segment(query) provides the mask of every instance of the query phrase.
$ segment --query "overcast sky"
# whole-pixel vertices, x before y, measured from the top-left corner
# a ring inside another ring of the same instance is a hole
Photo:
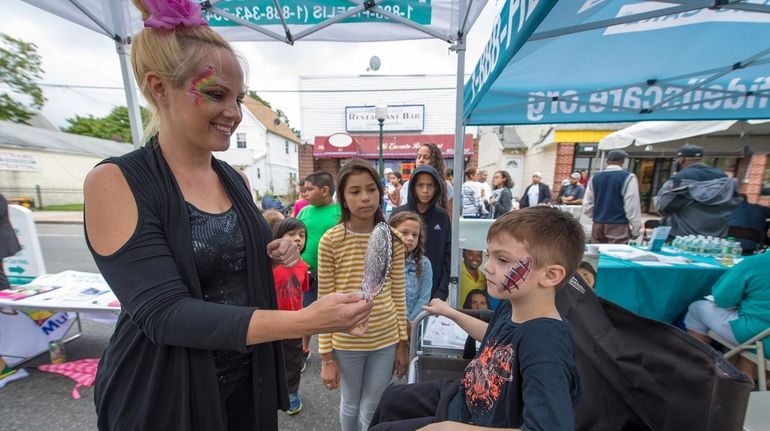
[[[378,55],[382,63],[379,74],[423,74],[456,73],[456,55],[448,50],[449,44],[435,40],[419,41],[365,43],[332,43],[299,41],[293,46],[275,42],[259,42],[235,43],[235,48],[247,58],[249,65],[249,87],[255,90],[275,108],[283,110],[288,116],[292,127],[301,128],[299,112],[299,95],[295,93],[271,93],[263,90],[297,90],[298,76],[365,73],[371,56]],[[122,87],[120,70],[113,40],[17,0],[0,0],[3,6],[3,27],[1,31],[19,39],[36,44],[43,60],[43,83],[73,86],[95,86]],[[66,119],[79,115],[103,116],[116,106],[126,105],[123,90],[43,87],[47,101],[43,109],[44,115],[58,127],[67,126]],[[471,73],[492,29],[492,23],[499,7],[496,1],[491,0],[468,35],[466,59],[466,74]]]

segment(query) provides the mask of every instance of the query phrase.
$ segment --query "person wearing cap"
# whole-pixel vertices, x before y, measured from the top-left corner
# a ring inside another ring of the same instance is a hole
[[[563,184],[556,199],[558,203],[569,205],[580,205],[583,203],[583,199],[585,192],[585,188],[579,182],[582,176],[576,172],[571,174],[569,179],[567,181],[567,185]]]
[[[520,201],[520,208],[523,208],[551,202],[551,192],[549,187],[541,182],[542,176],[541,172],[534,172],[532,175],[532,183],[526,188]]]
[[[658,193],[657,211],[663,216],[660,224],[672,227],[669,238],[688,234],[721,237],[727,237],[729,214],[739,205],[738,186],[737,181],[720,170],[702,163],[703,149],[699,146],[686,144],[678,150],[676,158],[676,172],[669,180],[665,182]]]
[[[591,178],[583,198],[583,213],[593,221],[590,243],[626,244],[630,238],[637,237],[641,228],[641,206],[638,181],[634,174],[622,168],[623,163],[628,156],[626,152],[621,150],[611,150],[607,156],[607,168]]]

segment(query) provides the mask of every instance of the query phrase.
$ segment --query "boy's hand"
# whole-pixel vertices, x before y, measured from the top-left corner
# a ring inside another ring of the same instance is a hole
[[[433,314],[440,315],[451,318],[450,315],[454,309],[449,306],[446,302],[437,298],[433,298],[429,304],[430,305],[423,306],[423,310],[427,311]]]

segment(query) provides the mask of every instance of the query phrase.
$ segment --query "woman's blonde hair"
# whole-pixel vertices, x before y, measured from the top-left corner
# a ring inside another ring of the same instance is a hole
[[[203,59],[212,53],[212,48],[221,48],[230,52],[238,58],[228,41],[205,24],[200,26],[178,26],[173,29],[153,28],[144,28],[133,37],[131,44],[131,61],[134,75],[144,97],[151,106],[152,117],[145,129],[145,136],[148,137],[158,133],[160,126],[159,110],[145,79],[146,73],[153,72],[157,74],[176,88],[180,88],[187,80],[199,71]],[[149,19],[150,13],[141,0],[132,0],[134,5],[141,11],[143,21]]]

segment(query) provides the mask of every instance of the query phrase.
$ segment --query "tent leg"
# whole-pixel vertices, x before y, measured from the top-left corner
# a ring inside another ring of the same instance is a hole
[[[116,44],[116,50],[119,57],[121,70],[126,98],[132,138],[132,142],[135,148],[141,147],[143,142],[143,129],[139,104],[138,96],[135,90],[135,82],[129,64],[129,44],[118,41]]]
[[[451,218],[452,222],[451,239],[450,281],[448,298],[450,306],[461,307],[460,298],[460,291],[458,283],[459,265],[459,220],[462,207],[461,200],[461,190],[464,177],[464,122],[463,117],[464,95],[465,36],[464,34],[460,34],[453,48],[457,55],[456,90],[456,114],[454,160],[453,164],[454,176],[454,182],[453,201]],[[461,1],[459,9],[461,14],[465,7],[465,1]]]
[[[132,138],[132,142],[135,148],[141,147],[143,140],[143,127],[141,119],[138,96],[135,90],[136,86],[132,72],[130,69],[130,57],[128,30],[125,25],[128,5],[120,0],[110,0],[110,9],[113,13],[112,17],[115,30],[117,36],[115,37],[116,49],[120,63],[121,72],[123,80]]]

